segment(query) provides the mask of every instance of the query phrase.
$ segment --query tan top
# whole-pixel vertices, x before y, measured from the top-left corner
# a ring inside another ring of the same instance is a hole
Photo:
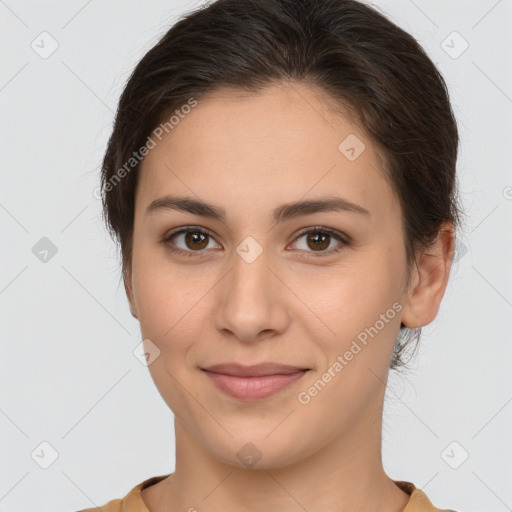
[[[145,480],[137,485],[122,499],[115,499],[110,501],[106,504],[99,508],[89,508],[78,512],[150,512],[141,498],[141,491],[145,488],[157,483],[170,475],[166,475],[156,476]],[[394,481],[401,489],[411,496],[409,502],[402,512],[455,512],[450,510],[439,509],[434,506],[423,491],[415,487],[413,483],[404,481]]]

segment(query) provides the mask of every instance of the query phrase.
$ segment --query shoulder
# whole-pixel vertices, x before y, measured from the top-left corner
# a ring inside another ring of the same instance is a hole
[[[98,507],[83,509],[77,512],[149,512],[141,496],[141,491],[144,489],[161,481],[169,476],[169,474],[164,475],[154,476],[139,483],[134,487],[121,499],[113,499],[104,505]]]
[[[89,508],[78,511],[79,512],[122,512],[122,505],[123,499],[113,499],[104,505],[100,507],[96,508]]]
[[[435,507],[423,490],[416,487],[412,482],[404,481],[394,481],[396,485],[410,495],[410,501],[402,512],[457,512],[451,509],[442,509]]]

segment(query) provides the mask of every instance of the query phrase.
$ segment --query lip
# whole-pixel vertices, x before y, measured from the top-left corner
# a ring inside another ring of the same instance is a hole
[[[309,368],[304,368],[282,364],[266,362],[255,365],[244,365],[237,363],[225,363],[213,365],[202,369],[211,372],[242,377],[250,377],[272,375],[282,374],[283,375],[294,373],[302,370],[306,370]]]
[[[256,365],[242,365],[235,363],[227,363],[225,364],[220,364],[201,369],[212,381],[218,389],[232,397],[242,400],[251,401],[263,399],[272,396],[281,391],[305,375],[310,369],[280,364],[270,363],[264,363]]]

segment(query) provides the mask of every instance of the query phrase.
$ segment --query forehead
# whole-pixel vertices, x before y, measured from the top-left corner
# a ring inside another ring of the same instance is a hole
[[[374,211],[378,215],[389,209],[394,201],[393,193],[383,176],[382,163],[375,146],[350,110],[318,89],[304,84],[293,83],[271,86],[256,94],[232,89],[220,89],[198,100],[197,105],[179,117],[179,122],[174,124],[144,159],[141,165],[137,203],[147,204],[165,193],[184,193],[198,196],[209,202],[217,203],[220,198],[234,206],[251,204],[255,207],[298,200],[306,195],[310,198],[335,192]]]

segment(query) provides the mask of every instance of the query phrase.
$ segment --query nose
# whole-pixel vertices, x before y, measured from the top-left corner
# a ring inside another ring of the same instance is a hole
[[[250,263],[236,253],[232,268],[216,288],[215,309],[215,327],[225,336],[229,336],[244,342],[251,342],[277,335],[285,331],[289,322],[289,309],[285,305],[291,294],[283,283],[278,271],[273,266],[264,252],[257,258]]]

